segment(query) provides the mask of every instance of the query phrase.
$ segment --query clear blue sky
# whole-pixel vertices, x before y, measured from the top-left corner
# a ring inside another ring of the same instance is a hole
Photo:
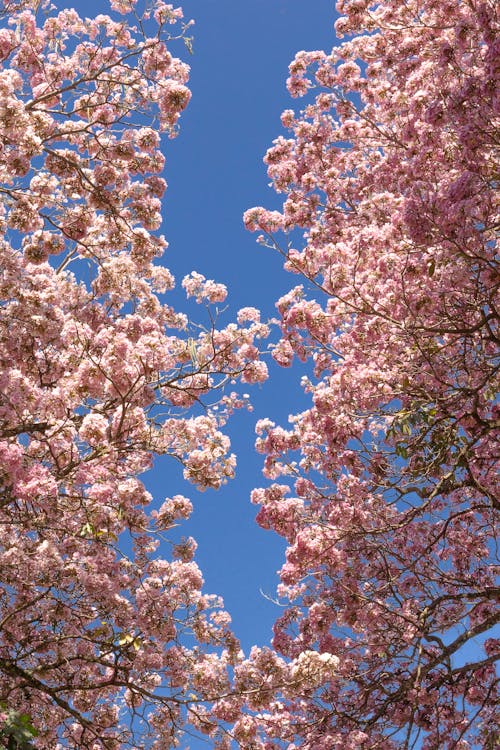
[[[191,84],[193,98],[182,119],[179,138],[166,144],[168,190],[166,195],[164,231],[170,243],[167,262],[179,280],[192,268],[229,286],[229,315],[244,305],[258,306],[267,317],[275,314],[274,304],[280,295],[298,280],[283,271],[278,255],[255,244],[255,236],[243,230],[242,212],[253,205],[270,206],[278,200],[270,188],[262,156],[281,131],[280,115],[283,110],[298,103],[291,100],[285,88],[288,64],[300,49],[330,49],[334,42],[334,2],[328,0],[217,0],[187,0],[182,4],[186,17],[195,18]],[[277,581],[276,573],[283,561],[283,544],[275,534],[259,529],[254,521],[256,508],[249,503],[250,489],[261,484],[261,458],[253,451],[255,420],[263,415],[285,423],[289,414],[304,409],[297,372],[273,369],[271,381],[257,389],[249,389],[256,410],[250,415],[238,414],[230,426],[231,439],[238,456],[238,475],[220,492],[209,492],[196,498],[194,491],[189,493],[196,508],[189,531],[199,542],[197,559],[205,575],[208,590],[222,594],[244,648],[268,642],[278,609],[260,593],[274,594]],[[153,490],[159,493],[170,487],[178,468],[163,462],[154,473]]]

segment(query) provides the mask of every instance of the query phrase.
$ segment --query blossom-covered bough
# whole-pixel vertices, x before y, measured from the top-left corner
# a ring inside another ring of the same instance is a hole
[[[285,367],[296,357],[315,367],[304,383],[312,406],[291,419],[288,430],[263,419],[256,447],[265,455],[265,473],[274,483],[254,492],[259,524],[280,533],[289,543],[278,592],[286,609],[275,625],[274,646],[279,655],[296,660],[312,652],[338,659],[335,667],[294,692],[290,682],[265,702],[249,701],[250,713],[234,726],[242,748],[324,750],[494,748],[500,742],[496,661],[499,655],[498,516],[498,231],[499,61],[498,6],[491,0],[338,0],[337,37],[348,37],[330,52],[300,52],[290,66],[290,94],[309,97],[300,115],[288,109],[282,116],[290,137],[279,137],[266,155],[269,175],[284,198],[283,211],[249,210],[245,224],[285,256],[285,268],[303,281],[278,301],[283,336],[273,355]],[[279,668],[271,660],[254,666],[253,688],[264,691]],[[280,230],[290,234],[286,248],[277,236]],[[295,249],[297,232],[303,232],[302,249]]]
[[[186,719],[195,727],[207,729],[205,701],[228,691],[227,666],[235,660],[239,648],[219,599],[202,593],[202,576],[193,559],[194,539],[174,544],[171,560],[161,559],[156,551],[162,534],[192,511],[189,499],[176,495],[151,511],[151,498],[138,476],[151,467],[153,454],[169,454],[183,464],[185,477],[200,488],[217,487],[235,471],[228,438],[221,431],[228,414],[245,403],[235,392],[222,390],[228,381],[259,382],[267,377],[257,346],[268,331],[253,308],[244,308],[228,327],[197,328],[161,298],[173,288],[173,276],[156,262],[167,246],[160,229],[164,158],[160,150],[160,132],[175,136],[178,117],[189,101],[188,66],[169,51],[188,34],[180,9],[156,0],[139,9],[134,0],[112,0],[110,13],[83,19],[73,10],[58,11],[37,0],[2,3],[0,38],[0,573],[0,740],[10,747],[18,736],[36,735],[37,748],[117,749],[123,747],[171,748]],[[216,305],[224,300],[225,288],[194,273],[184,279],[185,292],[199,302]]]

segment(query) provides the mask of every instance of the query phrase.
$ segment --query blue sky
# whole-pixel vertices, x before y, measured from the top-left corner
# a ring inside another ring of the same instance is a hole
[[[274,301],[297,280],[284,272],[278,255],[256,244],[255,236],[243,230],[242,212],[253,205],[271,206],[278,200],[269,186],[262,156],[281,131],[280,113],[293,104],[285,88],[288,64],[299,49],[330,49],[334,41],[334,4],[329,0],[308,0],[307,7],[303,0],[187,0],[182,4],[186,17],[195,18],[191,84],[193,98],[182,119],[179,138],[166,144],[166,176],[170,187],[166,194],[164,231],[171,245],[165,260],[179,281],[192,268],[229,286],[229,316],[246,304],[260,308],[266,318],[275,314]],[[305,405],[298,383],[300,373],[273,368],[270,381],[257,390],[249,389],[255,409],[252,414],[238,414],[229,426],[232,443],[238,455],[238,475],[220,492],[208,492],[198,497],[189,489],[196,509],[188,530],[199,543],[197,559],[205,575],[207,589],[222,595],[246,651],[253,643],[267,644],[278,610],[261,592],[273,596],[277,581],[276,572],[282,564],[284,547],[277,535],[259,529],[254,521],[256,508],[250,504],[250,489],[261,484],[261,459],[253,449],[255,420],[266,415],[281,423]],[[177,467],[163,460],[152,475],[150,486],[155,494],[170,494],[170,484],[176,481]]]

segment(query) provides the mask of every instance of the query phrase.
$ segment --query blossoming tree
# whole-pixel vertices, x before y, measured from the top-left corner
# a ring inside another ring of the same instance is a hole
[[[267,377],[255,340],[268,334],[255,309],[246,307],[228,327],[193,327],[161,297],[174,286],[171,272],[155,263],[167,246],[160,233],[164,158],[160,150],[160,131],[174,137],[179,116],[189,101],[188,66],[169,51],[187,33],[181,10],[157,0],[139,10],[134,0],[112,0],[111,14],[83,20],[74,10],[55,11],[36,0],[6,0],[1,5],[0,54],[0,459],[0,741],[10,746],[37,734],[37,748],[171,748],[186,718],[194,728],[206,726],[204,701],[228,689],[227,670],[239,649],[219,600],[202,592],[202,575],[192,559],[196,545],[191,538],[174,545],[171,560],[158,558],[159,537],[191,512],[190,500],[176,495],[151,512],[151,498],[138,476],[151,467],[153,453],[170,455],[184,466],[184,476],[200,488],[217,487],[234,473],[228,438],[220,431],[228,415],[244,401],[222,389],[228,381],[259,382]],[[184,280],[185,291],[199,303],[216,304],[224,300],[225,288],[194,273]]]
[[[286,367],[296,358],[310,364],[304,386],[312,406],[293,418],[287,430],[263,419],[258,426],[257,448],[265,455],[265,474],[273,483],[254,492],[259,524],[282,535],[289,544],[278,593],[286,607],[275,625],[275,655],[256,652],[246,665],[249,713],[233,729],[243,748],[301,748],[305,750],[425,748],[435,750],[497,747],[499,740],[498,692],[499,616],[496,461],[498,456],[498,258],[496,245],[499,88],[498,6],[491,0],[339,0],[336,33],[343,41],[330,52],[300,52],[290,67],[289,89],[292,96],[307,97],[303,111],[282,114],[289,138],[279,137],[266,155],[269,174],[284,201],[281,212],[252,208],[245,217],[248,228],[261,231],[261,241],[282,252],[286,269],[303,280],[278,301],[283,336],[273,352],[277,362]],[[294,660],[295,670],[287,674],[282,657]]]

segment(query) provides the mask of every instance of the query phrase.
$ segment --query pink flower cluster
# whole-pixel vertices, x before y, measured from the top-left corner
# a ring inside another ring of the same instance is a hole
[[[157,507],[138,476],[150,468],[155,454],[166,453],[182,464],[186,478],[201,488],[217,487],[234,474],[235,459],[223,427],[232,410],[248,405],[233,383],[263,381],[267,371],[261,361],[260,343],[270,332],[252,307],[239,312],[238,322],[205,330],[159,298],[174,287],[172,272],[157,263],[168,243],[160,233],[162,197],[166,188],[159,130],[175,136],[178,118],[189,101],[188,66],[170,52],[187,30],[180,8],[154,0],[142,12],[133,0],[112,0],[112,14],[82,19],[75,10],[45,12],[38,2],[10,3],[6,27],[0,30],[0,297],[0,479],[2,490],[0,506],[0,704],[33,720],[38,748],[97,750],[146,746],[166,750],[178,742],[186,722],[206,733],[206,702],[230,692],[230,670],[241,656],[221,600],[203,593],[203,577],[195,563],[196,541],[169,532],[192,513],[191,501],[177,494]],[[193,272],[184,283],[187,293],[211,305],[225,300],[226,288]],[[143,710],[148,720],[143,736],[136,735],[138,724],[127,720]],[[158,557],[159,533],[171,550],[170,560]],[[2,709],[0,732],[7,721]]]
[[[281,121],[290,133],[277,139],[266,155],[269,177],[284,200],[281,212],[258,207],[245,212],[245,225],[285,257],[285,269],[303,279],[278,301],[282,335],[272,352],[277,363],[289,368],[295,357],[312,365],[303,382],[311,406],[292,418],[288,430],[262,419],[257,426],[257,450],[265,455],[264,474],[275,483],[253,492],[252,499],[261,506],[257,522],[283,536],[288,544],[278,592],[287,608],[275,624],[273,645],[279,654],[297,665],[332,654],[337,666],[308,689],[292,689],[286,681],[268,702],[269,710],[256,716],[251,696],[247,700],[250,720],[234,725],[241,747],[249,748],[384,748],[419,746],[446,750],[488,746],[498,735],[495,701],[498,645],[472,646],[475,634],[492,635],[499,618],[491,601],[496,595],[494,548],[498,509],[496,432],[498,377],[498,258],[495,231],[499,211],[493,169],[498,111],[498,13],[494,2],[340,0],[336,7],[343,15],[335,24],[338,39],[346,38],[330,52],[300,52],[290,66],[289,90],[293,97],[307,97],[303,112],[285,111]],[[302,249],[280,242],[276,232],[304,230]]]
[[[207,280],[203,275],[196,272],[192,272],[183,278],[182,285],[186,292],[187,297],[195,297],[196,302],[200,303],[204,301],[211,303],[219,303],[225,301],[227,294],[227,290],[225,286],[212,280]]]

